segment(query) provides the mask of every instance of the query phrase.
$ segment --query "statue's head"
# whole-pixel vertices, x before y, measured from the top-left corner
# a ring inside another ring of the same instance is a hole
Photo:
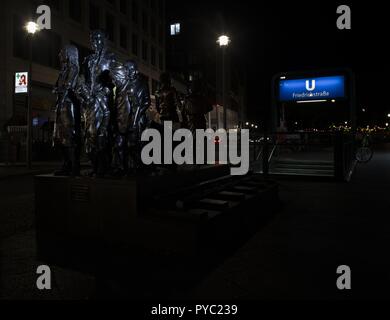
[[[171,77],[169,73],[165,72],[163,73],[161,73],[160,78],[160,82],[162,87],[170,87],[171,85]]]
[[[65,45],[60,52],[59,57],[61,64],[65,64],[69,63],[73,65],[79,65],[79,55],[77,47],[73,45]]]
[[[128,73],[129,76],[131,80],[135,80],[138,76],[138,68],[136,62],[132,60],[128,60],[124,63],[124,67],[127,69]]]
[[[90,45],[94,52],[99,52],[103,50],[106,44],[106,41],[107,37],[105,32],[101,30],[95,30],[91,32],[90,37]]]

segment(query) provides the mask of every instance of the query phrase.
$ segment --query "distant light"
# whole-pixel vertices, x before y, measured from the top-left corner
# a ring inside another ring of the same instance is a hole
[[[256,124],[255,129],[258,129],[258,126]]]
[[[38,30],[39,32],[39,25],[36,23],[31,21],[27,23],[25,27],[26,29],[29,34],[35,34]]]
[[[281,76],[280,79],[282,80],[286,79],[286,76]]]
[[[343,123],[346,125],[349,123],[346,121]]]
[[[217,42],[221,47],[224,46],[228,46],[230,42],[230,38],[228,36],[224,35],[223,35],[219,37],[217,41]]]
[[[389,118],[390,118],[390,113],[386,116]]]
[[[295,122],[295,125],[298,125],[298,122]]]
[[[325,102],[328,100],[309,100],[305,101],[297,101],[297,103],[314,103]]]
[[[389,123],[386,123],[386,127],[390,126],[389,125]]]
[[[337,101],[333,99],[332,98],[331,102],[334,103]]]
[[[362,112],[366,112],[366,109],[364,108],[363,107]]]
[[[249,126],[249,122],[246,122],[246,126]]]
[[[252,129],[254,127],[256,126],[253,124],[251,124]]]

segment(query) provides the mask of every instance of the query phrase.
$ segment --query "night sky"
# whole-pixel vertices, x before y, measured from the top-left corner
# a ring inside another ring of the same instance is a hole
[[[258,2],[244,0],[231,2],[217,0],[211,1],[184,1],[170,0],[170,7],[177,6],[177,11],[184,10],[185,14],[191,14],[211,25],[210,31],[217,33],[224,29],[232,38],[231,51],[236,60],[242,62],[246,68],[250,84],[248,88],[249,104],[249,116],[256,118],[263,117],[265,108],[270,102],[270,82],[273,75],[283,71],[296,71],[332,68],[350,68],[355,72],[357,81],[358,108],[365,107],[369,112],[370,116],[379,117],[384,113],[390,112],[390,104],[386,98],[388,81],[387,76],[390,72],[389,27],[390,16],[387,12],[384,2],[374,1],[366,2],[358,1],[294,1],[289,3],[280,1]],[[337,16],[336,9],[340,4],[348,4],[352,11],[352,30],[337,30],[336,25]]]

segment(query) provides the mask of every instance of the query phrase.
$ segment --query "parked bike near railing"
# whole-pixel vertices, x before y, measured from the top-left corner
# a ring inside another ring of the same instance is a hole
[[[363,133],[363,135],[361,139],[361,141],[359,141],[359,136],[358,139],[358,145],[356,149],[355,155],[355,159],[360,163],[367,163],[372,159],[373,155],[373,151],[371,147],[371,140],[369,134],[365,133]]]

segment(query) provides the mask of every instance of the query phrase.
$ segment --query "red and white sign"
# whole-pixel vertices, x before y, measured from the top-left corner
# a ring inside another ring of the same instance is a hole
[[[29,82],[28,76],[28,72],[18,72],[16,73],[15,74],[15,93],[27,93],[28,91],[28,80]]]

